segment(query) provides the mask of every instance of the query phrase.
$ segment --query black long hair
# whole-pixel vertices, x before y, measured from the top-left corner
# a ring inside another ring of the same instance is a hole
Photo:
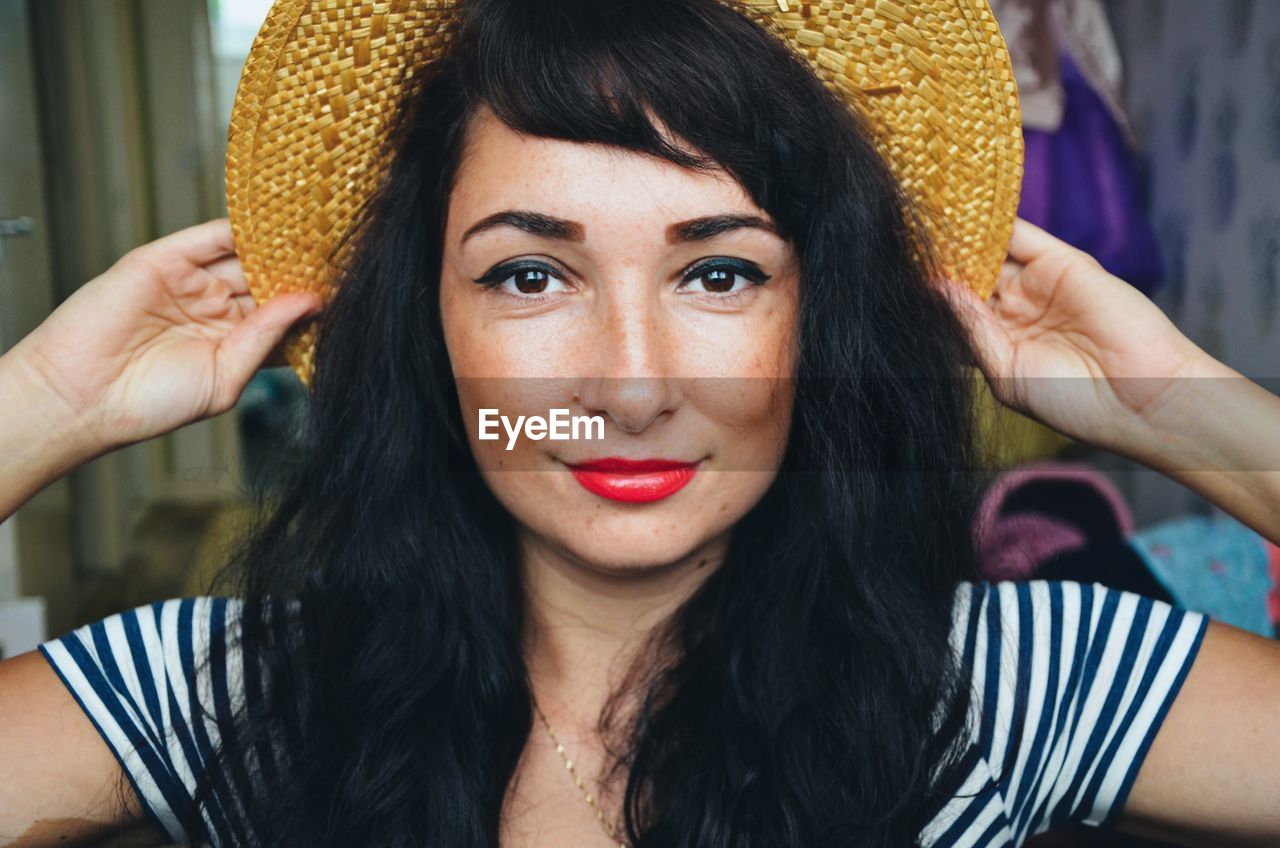
[[[305,454],[231,563],[240,595],[247,704],[223,736],[187,824],[197,839],[264,845],[497,847],[501,807],[532,726],[531,690],[520,648],[523,605],[514,549],[514,522],[476,475],[449,466],[467,442],[441,331],[438,290],[445,212],[470,119],[485,105],[514,130],[535,136],[620,146],[696,169],[725,168],[794,243],[802,267],[793,419],[781,471],[767,493],[734,528],[725,562],[652,638],[673,650],[639,677],[643,700],[617,759],[626,772],[626,830],[633,845],[690,848],[916,845],[922,828],[945,800],[964,747],[969,690],[950,641],[956,584],[976,576],[970,531],[976,463],[966,334],[929,283],[930,257],[902,192],[857,115],[766,27],[725,0],[459,0],[449,54],[420,69],[387,142],[393,157],[384,184],[353,230],[337,294],[321,319],[315,384],[302,441]],[[654,118],[688,147],[670,144]]]

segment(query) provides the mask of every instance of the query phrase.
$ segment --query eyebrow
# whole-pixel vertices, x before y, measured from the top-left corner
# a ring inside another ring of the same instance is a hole
[[[540,237],[581,243],[586,239],[583,224],[527,210],[505,210],[485,217],[467,229],[461,238],[459,244],[484,231],[503,226],[510,226]],[[666,241],[671,244],[686,242],[705,241],[727,232],[749,228],[760,229],[779,236],[778,230],[770,220],[754,215],[721,214],[691,219],[669,225],[666,229]]]

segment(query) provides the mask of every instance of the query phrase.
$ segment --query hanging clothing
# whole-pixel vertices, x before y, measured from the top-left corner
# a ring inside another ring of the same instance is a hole
[[[1123,65],[1117,42],[1101,0],[991,0],[991,5],[1008,47],[1019,91],[1024,128],[1053,133],[1060,127],[1065,107],[1065,99],[1059,66],[1059,55],[1065,51],[1074,57],[1084,77],[1103,100],[1129,142],[1133,141],[1128,118],[1122,105]]]
[[[1110,272],[1149,295],[1157,289],[1164,273],[1160,250],[1143,204],[1135,159],[1106,105],[1084,78],[1072,57],[1064,53],[1059,59],[1066,104],[1061,125],[1057,132],[1024,131],[1025,165],[1019,215],[1096,258]]]
[[[1082,462],[1035,462],[999,473],[983,493],[974,520],[974,538],[982,577],[991,580],[1020,580],[1039,576],[1046,562],[1061,554],[1122,539],[1133,530],[1133,518],[1125,500],[1110,478]]]
[[[1136,142],[1122,104],[1122,62],[1101,0],[994,0],[992,6],[1008,44],[1022,105],[1025,148],[1024,179],[1019,215],[1098,259],[1107,270],[1149,295],[1157,289],[1165,275],[1160,250],[1144,207],[1142,184],[1134,154]]]

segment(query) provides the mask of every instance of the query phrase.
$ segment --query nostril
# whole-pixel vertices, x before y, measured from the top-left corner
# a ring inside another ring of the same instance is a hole
[[[633,435],[643,432],[648,425],[646,421],[645,425],[637,426],[631,425],[619,422],[617,418],[610,416],[615,426],[621,431],[628,434]]]

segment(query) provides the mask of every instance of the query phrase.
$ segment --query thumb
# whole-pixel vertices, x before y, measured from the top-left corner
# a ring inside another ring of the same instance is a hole
[[[937,285],[967,332],[973,349],[979,361],[975,363],[983,373],[989,377],[1000,375],[1007,370],[1010,346],[1008,334],[993,315],[990,306],[969,286],[949,280],[942,280]]]
[[[274,297],[258,306],[223,339],[215,353],[215,371],[214,404],[219,411],[225,411],[235,404],[247,383],[262,366],[275,347],[279,344],[290,327],[302,319],[314,316],[324,305],[319,295],[303,292]]]

